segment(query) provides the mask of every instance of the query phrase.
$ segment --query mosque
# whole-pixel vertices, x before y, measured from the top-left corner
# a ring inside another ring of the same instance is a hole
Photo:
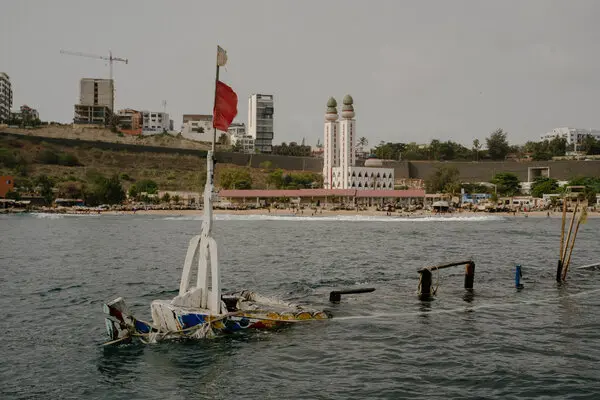
[[[323,155],[324,161],[323,173],[325,189],[389,190],[394,190],[394,170],[390,168],[382,168],[382,160],[372,159],[367,160],[364,167],[356,166],[356,124],[353,100],[349,94],[343,98],[343,106],[340,121],[338,114],[336,100],[332,97],[328,100],[324,128],[324,151]]]

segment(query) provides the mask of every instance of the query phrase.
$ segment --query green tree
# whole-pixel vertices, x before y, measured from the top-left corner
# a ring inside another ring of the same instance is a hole
[[[587,156],[588,155],[596,155],[600,154],[600,141],[596,140],[592,135],[587,135],[582,141],[581,145],[579,146],[579,150],[585,152]]]
[[[515,174],[511,173],[499,173],[494,176],[491,182],[496,186],[495,192],[503,196],[514,196],[520,192],[520,183],[518,178]]]
[[[158,192],[158,184],[154,181],[149,179],[145,179],[137,182],[135,185],[138,193],[142,193],[144,192],[148,194],[157,194]]]
[[[50,204],[54,197],[53,193],[54,183],[53,179],[45,175],[39,175],[35,180],[35,184],[39,191],[39,193],[45,200],[46,204]]]
[[[269,171],[272,167],[272,162],[268,160],[264,161],[259,164],[259,167],[267,171]]]
[[[134,184],[130,186],[128,193],[129,197],[133,199],[137,199],[139,192],[137,188],[136,184]]]
[[[507,135],[502,129],[498,129],[491,134],[486,140],[489,155],[492,160],[504,160],[510,149],[510,146],[507,140]]]
[[[251,189],[252,185],[252,179],[249,172],[245,169],[237,168],[230,168],[225,170],[221,172],[220,181],[221,186],[225,189]]]
[[[272,186],[273,186],[277,189],[281,189],[283,185],[283,177],[284,171],[281,169],[276,169],[275,171],[271,172],[268,176],[266,180],[267,185]]]
[[[595,204],[596,200],[596,194],[600,193],[600,177],[577,177],[568,182],[568,186],[585,186],[584,193],[585,198],[588,200],[589,204]]]
[[[85,187],[84,192],[84,196],[86,204],[94,206],[94,205],[105,204],[121,204],[125,198],[125,192],[122,186],[118,175],[116,174],[109,178],[107,178],[100,174],[94,174],[93,178]]]
[[[566,152],[567,145],[567,141],[566,138],[560,137],[556,137],[554,138],[548,142],[548,150],[552,156],[564,156]]]
[[[398,160],[402,158],[402,154],[406,149],[406,144],[402,143],[396,143],[386,142],[388,143],[382,142],[372,150],[376,157],[380,159],[385,159]]]
[[[177,206],[178,204],[179,206],[181,199],[182,198],[178,195],[175,195],[174,197],[173,195],[173,200]]]
[[[243,148],[242,147],[241,141],[237,141],[236,143],[232,145],[232,152],[242,152]]]
[[[456,191],[457,184],[460,185],[459,178],[459,172],[457,168],[453,167],[442,166],[437,168],[435,172],[426,180],[426,188],[427,192],[431,193],[452,192]]]
[[[537,177],[531,187],[531,195],[534,197],[541,198],[545,194],[550,194],[555,193],[559,190],[558,181],[555,179],[547,177]]]
[[[165,203],[169,203],[171,201],[171,197],[169,193],[167,192],[165,192],[161,200],[161,201]]]

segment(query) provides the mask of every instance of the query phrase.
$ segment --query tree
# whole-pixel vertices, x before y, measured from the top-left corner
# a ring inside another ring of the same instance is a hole
[[[478,161],[479,153],[480,148],[481,150],[482,145],[479,140],[477,138],[473,140],[473,150],[475,154],[475,160]]]
[[[272,167],[272,162],[268,160],[266,161],[264,161],[259,164],[259,167],[267,171],[269,171]]]
[[[588,155],[596,155],[600,154],[600,141],[596,140],[592,135],[588,135],[584,138],[583,138],[582,142],[579,148],[580,150],[585,152],[587,156]]]
[[[89,181],[84,190],[84,196],[86,204],[94,206],[94,205],[105,204],[121,204],[125,198],[125,192],[122,186],[118,175],[116,174],[109,178],[107,178],[101,174],[94,174],[94,178]]]
[[[241,141],[237,141],[232,147],[232,152],[242,152],[243,149]]]
[[[220,180],[221,187],[225,189],[251,189],[252,183],[252,179],[248,170],[239,168],[230,168],[225,170],[221,173]]]
[[[269,174],[266,180],[267,185],[271,186],[271,185],[278,189],[282,188],[283,184],[283,175],[284,171],[281,169],[276,169],[276,170]]]
[[[83,189],[83,185],[81,182],[71,181],[65,181],[67,182],[62,182],[58,184],[58,192],[59,196],[69,199],[76,199],[82,197]]]
[[[511,173],[497,173],[491,181],[496,187],[495,193],[496,192],[501,195],[506,196],[514,196],[520,192],[520,183],[518,178],[515,174]]]
[[[437,168],[435,172],[426,180],[426,189],[429,193],[452,192],[456,191],[457,184],[459,184],[459,172],[457,168],[453,167],[442,166]]]
[[[402,143],[393,143],[389,142],[385,143],[383,141],[372,150],[376,157],[380,159],[386,159],[399,160],[402,154],[406,148],[406,144]]]
[[[162,202],[166,203],[170,203],[171,199],[171,197],[169,193],[167,192],[165,192],[161,200]]]
[[[566,138],[556,136],[552,140],[548,141],[548,149],[549,153],[553,156],[564,156],[566,153],[567,142]]]
[[[54,181],[46,175],[39,175],[35,180],[35,184],[38,189],[39,187],[39,192],[41,196],[46,200],[46,204],[50,204],[54,198],[53,193]]]
[[[135,185],[138,193],[157,194],[158,192],[158,186],[156,182],[152,180],[148,179],[138,181]]]
[[[181,199],[182,198],[178,195],[175,195],[174,197],[173,195],[173,200],[177,206],[178,204],[179,206]]]
[[[552,178],[546,177],[537,177],[531,187],[531,195],[534,197],[541,198],[545,194],[549,194],[556,193],[559,188],[557,180]]]
[[[594,204],[596,201],[596,194],[600,193],[600,177],[577,177],[568,182],[568,186],[585,186],[584,195],[588,201],[588,204]]]
[[[220,145],[226,145],[228,143],[229,139],[227,134],[226,133],[222,133],[219,137],[218,142]]]
[[[489,155],[492,160],[504,160],[510,149],[510,146],[506,138],[507,134],[501,129],[498,129],[491,134],[486,140]]]
[[[131,185],[129,189],[128,194],[130,198],[137,199],[139,192],[136,185],[134,184],[132,185]]]

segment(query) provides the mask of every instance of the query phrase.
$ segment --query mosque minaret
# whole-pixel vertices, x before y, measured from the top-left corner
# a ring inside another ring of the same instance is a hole
[[[376,168],[367,166],[373,163],[368,160],[365,167],[355,167],[356,158],[355,145],[357,136],[355,114],[352,97],[347,95],[343,98],[342,117],[338,122],[337,101],[332,97],[328,100],[324,128],[324,159],[323,176],[325,189],[351,189],[394,190],[394,170],[390,168],[380,168],[382,165],[381,160],[372,160],[379,161]]]

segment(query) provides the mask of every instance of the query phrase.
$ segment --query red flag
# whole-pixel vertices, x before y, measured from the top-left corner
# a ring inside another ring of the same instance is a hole
[[[237,114],[237,108],[238,98],[236,93],[227,85],[220,81],[217,81],[215,103],[213,113],[213,127],[222,131],[227,131],[231,123]]]

